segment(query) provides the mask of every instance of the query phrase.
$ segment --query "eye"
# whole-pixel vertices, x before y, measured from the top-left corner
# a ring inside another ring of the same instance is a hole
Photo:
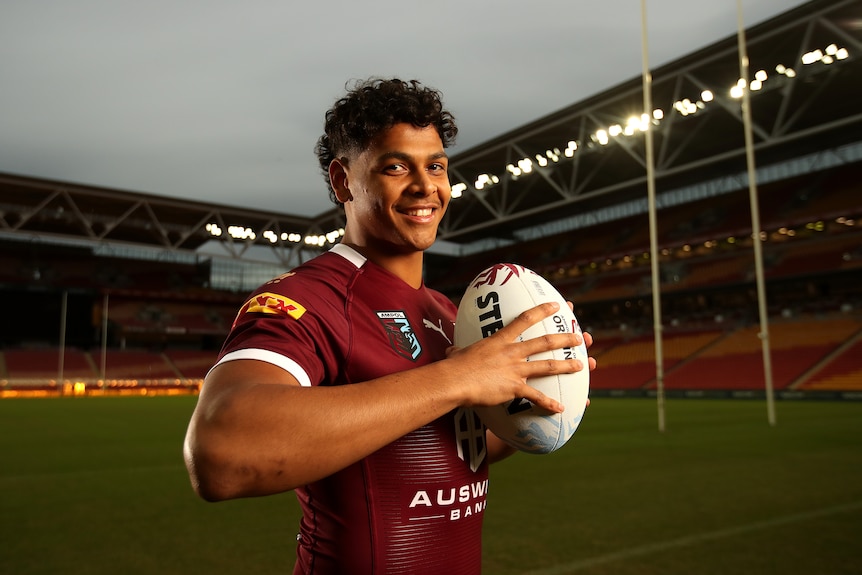
[[[447,165],[440,163],[433,163],[428,167],[428,171],[437,174],[445,174],[447,171]]]
[[[382,171],[387,174],[398,175],[406,173],[407,169],[403,164],[392,164],[384,166]]]

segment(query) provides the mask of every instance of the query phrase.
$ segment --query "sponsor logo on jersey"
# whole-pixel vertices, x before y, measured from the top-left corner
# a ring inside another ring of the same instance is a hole
[[[379,311],[375,313],[386,331],[391,346],[396,353],[402,357],[414,361],[421,355],[422,349],[418,339],[404,311]]]
[[[451,346],[452,345],[452,341],[447,335],[444,330],[443,325],[443,319],[438,319],[438,323],[436,324],[429,320],[423,317],[423,325],[427,328],[437,332],[441,334]]]
[[[415,522],[441,520],[455,521],[473,516],[484,512],[487,503],[488,479],[484,479],[466,484],[442,488],[417,489],[404,493],[410,498],[406,501],[406,521]]]
[[[302,305],[284,296],[268,292],[265,292],[251,297],[241,308],[238,313],[236,319],[247,313],[261,313],[275,315],[282,315],[289,316],[295,319],[299,320],[306,311]]]

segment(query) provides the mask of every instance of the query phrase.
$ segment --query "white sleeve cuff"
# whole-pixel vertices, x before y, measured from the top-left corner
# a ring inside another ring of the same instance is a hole
[[[281,368],[290,374],[304,387],[311,387],[311,382],[309,376],[303,368],[293,360],[287,357],[272,351],[252,348],[253,349],[243,349],[234,351],[227,354],[218,361],[213,367],[214,368],[219,365],[231,361],[245,359],[249,359],[261,361],[272,364]]]

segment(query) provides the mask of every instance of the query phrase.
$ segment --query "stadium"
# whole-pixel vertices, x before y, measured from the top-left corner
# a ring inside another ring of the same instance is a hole
[[[501,464],[494,478],[486,525],[485,565],[488,573],[859,573],[862,562],[855,535],[862,526],[862,417],[862,82],[862,2],[814,0],[745,31],[751,76],[741,81],[738,37],[730,37],[651,71],[652,110],[645,110],[643,78],[634,78],[452,157],[453,200],[426,264],[426,282],[458,303],[467,283],[487,265],[517,262],[541,274],[573,302],[581,325],[596,338],[591,352],[600,366],[590,377],[591,408],[571,447],[547,457],[522,456]],[[267,572],[289,569],[297,510],[291,496],[210,506],[193,500],[182,466],[180,444],[196,394],[249,290],[331,247],[343,232],[343,215],[335,209],[310,218],[10,174],[0,174],[0,307],[7,329],[0,331],[0,405],[4,463],[0,568],[8,573]],[[527,541],[521,534],[525,521],[538,524]],[[206,559],[186,557],[188,547],[205,552]]]

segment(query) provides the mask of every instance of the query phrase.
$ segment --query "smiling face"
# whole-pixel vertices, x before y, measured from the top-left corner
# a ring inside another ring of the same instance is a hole
[[[450,201],[451,190],[448,178],[448,161],[441,139],[433,126],[421,128],[408,124],[397,124],[383,132],[362,152],[331,163],[329,171],[331,183],[338,198],[344,204],[347,221],[343,242],[356,248],[371,260],[388,267],[385,262],[401,258],[417,258],[421,265],[421,253],[434,243],[438,226]]]

